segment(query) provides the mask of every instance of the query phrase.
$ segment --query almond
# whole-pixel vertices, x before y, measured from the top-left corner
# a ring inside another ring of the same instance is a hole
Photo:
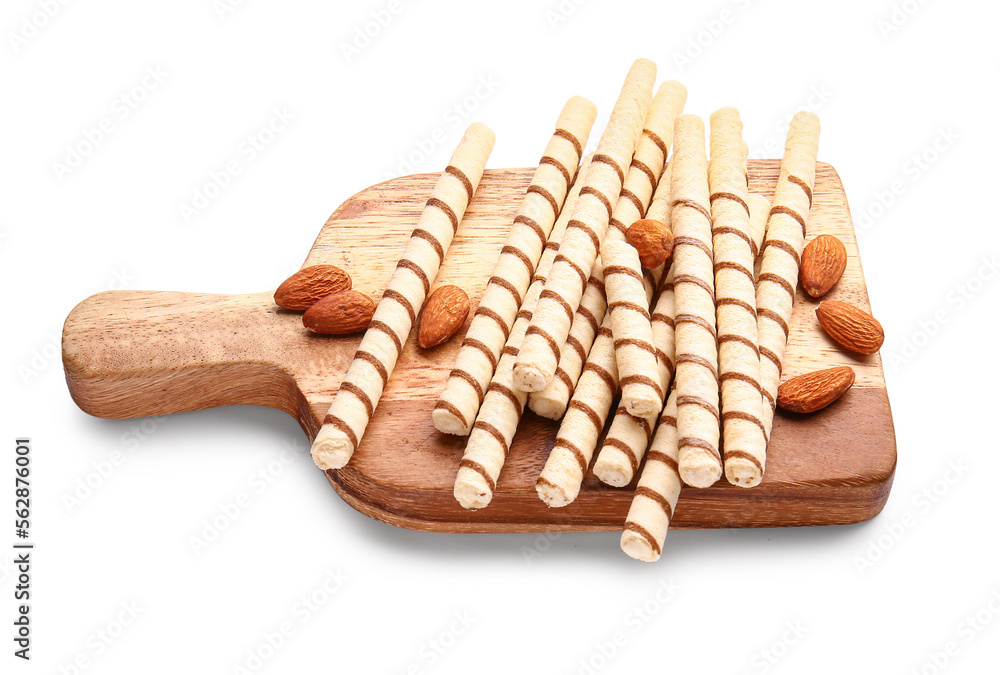
[[[319,300],[331,294],[350,289],[352,285],[352,279],[347,272],[333,265],[314,265],[300,270],[287,279],[279,286],[274,295],[275,303],[285,309],[300,311],[306,310]]]
[[[670,256],[673,249],[673,235],[660,221],[649,219],[643,219],[634,222],[626,232],[626,239],[637,251],[643,268],[651,270],[661,266]]]
[[[346,290],[325,297],[312,305],[303,315],[302,319],[305,327],[318,333],[338,335],[354,333],[365,330],[368,326],[376,307],[375,302],[364,294],[355,290]]]
[[[778,389],[776,402],[778,406],[785,410],[798,413],[810,413],[826,407],[841,397],[855,382],[855,373],[849,366],[841,366],[804,374],[786,381]]]
[[[826,294],[837,282],[841,277],[846,267],[847,261],[846,247],[836,236],[825,234],[815,238],[804,248],[801,259],[800,276],[800,281],[805,292],[814,297],[820,297]]]
[[[470,308],[470,301],[468,295],[459,287],[452,285],[444,285],[435,290],[429,297],[426,302],[420,318],[418,334],[418,345],[422,348],[427,349],[442,344],[454,335],[463,325],[468,315]]]
[[[871,354],[879,350],[884,340],[884,331],[879,322],[866,312],[848,303],[830,300],[825,300],[816,308],[816,315],[821,325],[830,338],[845,349],[863,354]]]

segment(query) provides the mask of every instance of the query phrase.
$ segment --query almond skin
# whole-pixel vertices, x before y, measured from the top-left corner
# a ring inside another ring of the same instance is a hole
[[[825,234],[814,238],[805,248],[802,253],[800,271],[800,281],[805,292],[816,298],[823,296],[837,283],[846,268],[847,260],[846,247],[836,236]]]
[[[634,222],[626,231],[626,239],[637,251],[643,268],[652,270],[663,264],[670,256],[673,249],[673,235],[661,222],[651,219],[643,219]]]
[[[325,297],[312,305],[303,315],[303,323],[306,328],[318,333],[336,335],[350,334],[365,330],[368,326],[376,307],[375,302],[364,294],[355,290],[346,290]]]
[[[816,315],[823,329],[832,340],[847,350],[863,354],[872,354],[879,350],[884,340],[884,331],[879,322],[866,312],[848,303],[830,300],[825,300],[816,308]]]
[[[347,272],[333,265],[314,265],[300,270],[287,279],[279,286],[274,295],[275,303],[281,307],[289,310],[302,311],[306,310],[321,299],[331,294],[350,289],[352,285],[352,279]]]
[[[463,325],[470,310],[470,300],[465,291],[455,285],[444,285],[435,290],[427,300],[421,315],[418,332],[418,344],[421,348],[428,349],[443,343],[452,337]]]
[[[826,407],[841,397],[855,382],[855,373],[849,366],[841,366],[804,374],[787,381],[779,386],[776,401],[777,405],[785,410],[798,413],[811,413]]]

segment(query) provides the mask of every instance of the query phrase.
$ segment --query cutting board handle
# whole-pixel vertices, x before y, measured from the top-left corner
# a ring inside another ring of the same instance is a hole
[[[270,294],[228,295],[139,291],[109,291],[86,298],[67,316],[62,335],[63,362],[70,393],[80,408],[92,415],[109,418],[131,418],[238,404],[256,404],[282,409],[296,417],[310,436],[315,434],[316,420],[293,376],[279,361],[283,353],[280,334],[288,334],[287,326],[278,331],[280,322],[297,321],[301,327],[299,316],[276,307]]]

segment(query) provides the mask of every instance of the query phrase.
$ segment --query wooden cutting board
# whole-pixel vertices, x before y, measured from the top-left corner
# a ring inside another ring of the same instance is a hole
[[[91,296],[75,308],[64,323],[63,362],[72,397],[83,410],[99,417],[130,418],[237,404],[257,404],[281,409],[296,417],[311,440],[316,433],[361,338],[312,335],[301,326],[301,314],[280,309],[273,303],[271,291],[244,296],[118,290]],[[419,350],[412,333],[359,449],[349,465],[326,476],[347,504],[378,520],[413,529],[454,532],[620,530],[630,504],[632,488],[607,488],[589,473],[577,501],[565,508],[550,509],[535,496],[534,484],[557,431],[557,423],[525,413],[490,507],[474,513],[461,508],[451,494],[465,439],[437,433],[429,417],[461,341],[461,335],[432,350]],[[858,375],[853,389],[831,407],[809,416],[777,413],[770,443],[766,476],[759,487],[743,490],[722,481],[710,489],[683,489],[671,526],[675,528],[757,527],[854,523],[877,515],[887,501],[896,461],[893,424],[879,355],[860,357],[841,350],[822,333],[813,313],[817,302],[798,291],[783,377],[838,365],[851,365]],[[342,204],[325,224],[303,265],[331,263],[350,271],[355,288],[377,298],[387,282],[438,175],[424,174],[394,179],[363,190]],[[435,283],[457,284],[468,292],[475,309],[534,168],[487,170]],[[830,165],[819,163],[809,224],[810,237],[825,232],[843,239],[849,255],[845,275],[828,297],[870,308],[846,196],[840,178]],[[762,160],[750,162],[750,190],[772,198],[780,161]]]

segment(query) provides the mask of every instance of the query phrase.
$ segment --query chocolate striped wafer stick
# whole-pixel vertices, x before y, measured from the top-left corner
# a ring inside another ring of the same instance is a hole
[[[508,339],[469,436],[456,478],[453,495],[465,509],[478,509],[489,505],[523,410],[527,395],[511,387],[513,363],[556,254],[568,220],[566,209],[571,209],[577,198],[590,166],[591,157],[586,156],[579,170],[579,178],[567,198],[564,210],[552,229],[530,286],[527,290]]]
[[[576,499],[594,451],[599,435],[603,429],[615,390],[618,375],[613,346],[613,338],[609,327],[602,326],[561,424],[547,460],[536,482],[536,491],[540,499],[551,507],[564,507]]]
[[[784,154],[768,222],[756,295],[757,325],[759,335],[761,380],[764,400],[763,419],[766,435],[770,435],[775,403],[794,300],[800,262],[805,239],[807,218],[812,201],[820,127],[819,119],[814,113],[800,112],[793,117],[787,136]]]
[[[462,435],[469,433],[519,309],[551,230],[564,205],[564,200],[574,181],[582,150],[588,139],[596,114],[596,107],[583,97],[573,97],[565,105],[556,123],[556,129],[547,146],[528,188],[455,361],[449,377],[432,414],[434,426],[441,432]]]
[[[552,380],[558,363],[561,348],[569,334],[573,319],[587,286],[588,278],[613,212],[613,201],[625,182],[624,168],[630,162],[641,135],[645,117],[651,101],[651,94],[656,68],[650,60],[638,59],[630,70],[598,146],[586,184],[574,209],[572,217],[516,361],[514,372],[515,387],[523,391],[540,391]]]
[[[619,406],[594,465],[594,473],[603,483],[622,488],[632,481],[649,444],[653,429],[661,412],[663,401],[661,397],[659,409],[649,415],[633,416],[623,406]],[[674,338],[674,297],[672,272],[668,271],[651,315],[653,340],[657,359],[657,381],[663,392],[668,391],[673,375],[675,351]]]
[[[761,414],[760,361],[758,346],[755,297],[754,256],[748,191],[746,179],[747,166],[746,145],[742,139],[742,123],[736,108],[723,108],[712,114],[710,135],[711,161],[709,177],[714,257],[717,337],[721,396],[722,442],[725,476],[730,483],[743,487],[753,487],[761,481],[764,469],[766,440]]]
[[[682,487],[678,463],[677,390],[673,389],[669,395],[646,459],[625,523],[620,542],[622,550],[632,558],[646,562],[654,562],[660,558],[663,545]]]
[[[384,390],[412,326],[421,308],[468,205],[472,199],[495,141],[494,133],[485,125],[474,123],[468,127],[449,164],[438,180],[376,309],[372,319],[319,432],[314,440],[311,452],[314,462],[323,470],[342,468],[349,461],[359,444]]]
[[[676,367],[680,474],[685,483],[694,487],[708,487],[722,476],[722,461],[719,451],[720,419],[714,276],[708,172],[702,119],[685,114],[678,119],[675,131],[672,183],[672,221],[674,236],[674,266]]]
[[[645,121],[643,132],[612,215],[604,240],[623,240],[628,226],[637,219],[653,216],[645,212],[653,191],[663,185],[662,172],[667,153],[672,142],[674,121],[682,111],[686,98],[686,90],[679,82],[669,81],[662,84],[654,97]],[[536,414],[553,419],[560,419],[565,412],[595,338],[605,307],[604,288],[595,289],[594,281],[590,282],[575,316],[565,345],[562,349],[554,378],[543,390],[530,393],[529,406]],[[647,285],[656,286],[662,274],[662,268],[653,272],[637,270],[643,274]],[[591,279],[603,278],[603,260],[597,258],[591,271]]]
[[[657,361],[648,306],[637,250],[630,244],[621,240],[607,241],[602,248],[602,258],[605,264],[605,284],[621,392],[621,403],[631,415],[655,414],[662,409],[664,394],[657,377]]]

